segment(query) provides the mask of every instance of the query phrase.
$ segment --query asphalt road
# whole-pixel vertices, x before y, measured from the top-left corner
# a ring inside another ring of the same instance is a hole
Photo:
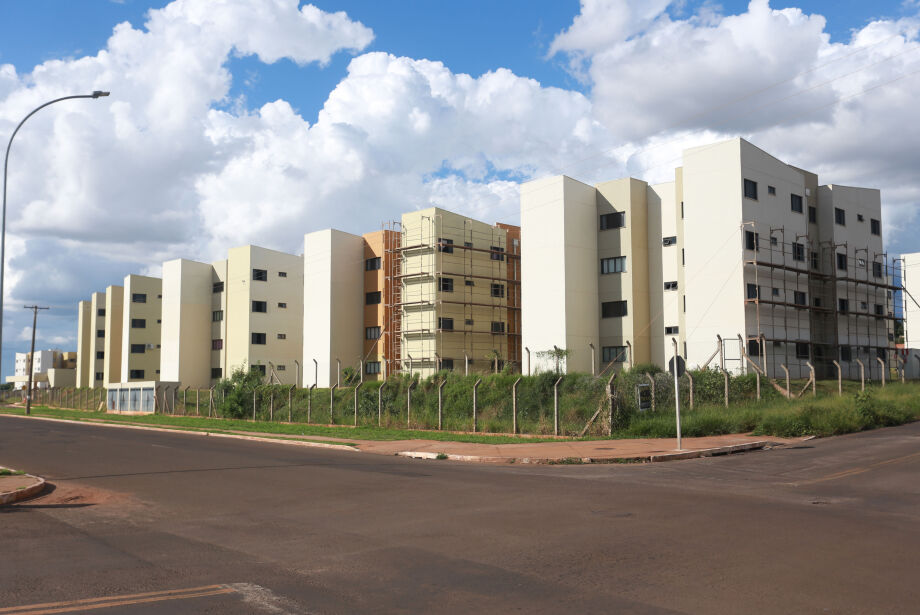
[[[67,424],[2,416],[0,420],[0,463],[45,476],[56,489],[41,498],[0,509],[0,613],[246,613],[469,612],[580,613],[919,613],[920,604],[920,423],[743,455],[656,464],[581,466],[485,466],[94,426]]]

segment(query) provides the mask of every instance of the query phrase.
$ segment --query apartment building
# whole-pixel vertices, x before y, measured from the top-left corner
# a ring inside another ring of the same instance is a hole
[[[820,377],[836,377],[836,360],[847,377],[858,377],[858,359],[877,378],[882,368],[876,358],[893,366],[892,264],[882,247],[880,195],[877,190],[818,184],[817,175],[788,165],[741,138],[722,142],[686,150],[673,182],[651,185],[632,177],[591,186],[564,176],[541,179],[521,185],[521,218],[529,252],[523,263],[523,344],[535,352],[564,347],[569,371],[589,371],[650,361],[663,366],[674,352],[672,339],[689,365],[711,364],[739,373],[751,369],[745,354],[772,377],[782,377],[784,365],[793,377],[807,376],[810,362]],[[549,359],[543,354],[538,367],[549,369]]]
[[[94,386],[100,386],[106,384],[121,382],[123,375],[122,366],[123,342],[126,338],[123,326],[124,320],[124,286],[107,286],[105,293],[105,307],[104,312],[106,333],[103,356],[103,381]]]
[[[208,388],[238,368],[255,369],[274,383],[298,384],[303,333],[303,259],[299,256],[249,245],[230,249],[226,259],[209,264],[182,259],[165,262],[163,268],[160,372],[162,379],[197,388]]]
[[[108,383],[142,381],[147,382],[160,380],[161,323],[162,315],[162,279],[131,274],[125,277],[123,289],[122,331],[120,379],[112,377]]]
[[[32,362],[32,374],[33,388],[44,388],[75,385],[76,352],[64,352],[58,349],[36,350]],[[7,382],[13,383],[15,391],[28,387],[29,373],[29,364],[32,353],[15,353],[14,375],[6,378]]]
[[[93,341],[95,319],[93,315],[91,300],[83,300],[78,302],[77,317],[77,340],[76,363],[75,385],[80,387],[89,386],[92,382],[91,378],[94,362],[91,358],[90,347]]]
[[[903,284],[905,291],[903,295],[904,335],[904,347],[911,349],[920,349],[920,253],[902,254],[903,264]]]
[[[90,344],[83,361],[90,366],[86,380],[77,386],[95,387],[102,386],[105,382],[104,361],[107,338],[110,332],[107,326],[106,293],[96,292],[91,295],[90,312],[91,317],[87,324],[90,324]],[[115,335],[121,335],[119,330]]]

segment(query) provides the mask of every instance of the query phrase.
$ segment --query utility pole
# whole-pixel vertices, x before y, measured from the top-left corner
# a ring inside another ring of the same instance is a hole
[[[33,322],[31,344],[28,367],[28,382],[26,396],[26,409],[25,414],[30,416],[31,407],[33,376],[33,368],[35,345],[35,341],[37,318],[38,310],[48,310],[50,307],[42,307],[35,305],[30,306],[24,306],[24,308],[33,310]]]

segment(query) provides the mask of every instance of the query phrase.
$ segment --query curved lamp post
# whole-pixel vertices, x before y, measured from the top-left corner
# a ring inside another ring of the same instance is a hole
[[[30,117],[43,108],[55,103],[66,100],[82,98],[90,98],[94,99],[109,96],[109,92],[96,90],[92,94],[82,95],[72,95],[58,98],[47,102],[35,108],[21,120],[11,134],[6,150],[3,175],[2,222],[0,228],[0,366],[2,366],[2,340],[4,275],[5,267],[5,235],[7,200],[7,174],[9,154],[13,140],[22,126]]]

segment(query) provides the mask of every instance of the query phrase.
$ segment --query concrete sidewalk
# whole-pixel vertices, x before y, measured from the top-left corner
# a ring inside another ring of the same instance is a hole
[[[33,496],[40,492],[44,487],[45,479],[27,474],[0,474],[0,505],[13,503]],[[8,470],[10,469],[0,466],[0,470]]]

